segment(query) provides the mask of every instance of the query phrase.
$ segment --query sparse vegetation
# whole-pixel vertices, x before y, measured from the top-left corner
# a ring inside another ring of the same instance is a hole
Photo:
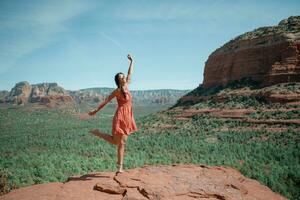
[[[269,42],[267,41],[267,37],[279,35],[289,33],[296,33],[300,31],[299,20],[300,22],[300,16],[292,16],[282,21],[277,25],[279,26],[267,26],[258,28],[240,35],[230,40],[230,41],[214,51],[216,52],[222,48],[225,51],[231,51],[231,50],[239,48],[238,44],[242,41],[245,40],[249,40],[258,38],[262,38],[263,39],[262,43],[257,43],[257,45],[263,44]]]
[[[193,163],[198,164],[231,166],[241,171],[245,176],[256,179],[273,190],[291,199],[297,199],[300,195],[299,191],[300,169],[300,145],[300,127],[296,124],[283,127],[275,127],[281,130],[274,133],[265,126],[260,126],[251,123],[230,118],[224,118],[205,113],[199,113],[179,120],[177,116],[189,109],[227,109],[237,108],[252,109],[256,111],[245,116],[251,119],[300,119],[299,105],[271,104],[259,99],[248,97],[232,97],[223,102],[217,102],[212,99],[204,102],[200,102],[193,105],[160,111],[168,107],[150,108],[145,107],[135,108],[136,119],[139,131],[129,137],[126,151],[125,168],[134,168],[149,164]],[[57,109],[33,109],[26,107],[16,107],[0,108],[0,115],[1,143],[0,148],[1,156],[0,161],[1,175],[1,192],[5,193],[15,187],[21,187],[34,184],[58,181],[65,181],[71,175],[88,173],[92,171],[109,171],[114,169],[116,151],[115,147],[89,134],[90,129],[99,128],[109,134],[111,130],[111,122],[114,110],[114,106],[108,106],[94,118],[84,121],[80,120],[74,116],[74,112],[84,112],[88,110],[88,106],[84,107]],[[209,95],[215,91],[208,91]]]

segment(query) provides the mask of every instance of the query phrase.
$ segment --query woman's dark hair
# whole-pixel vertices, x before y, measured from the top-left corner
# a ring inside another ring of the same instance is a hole
[[[122,88],[119,81],[119,77],[118,79],[119,75],[125,75],[121,72],[120,72],[116,74],[115,77],[115,82],[118,88],[120,88],[123,95],[126,100],[126,96],[123,86]]]

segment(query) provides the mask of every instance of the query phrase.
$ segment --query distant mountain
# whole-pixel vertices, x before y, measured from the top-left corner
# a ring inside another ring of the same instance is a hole
[[[134,103],[139,104],[174,104],[180,97],[189,92],[189,90],[185,90],[165,89],[161,89],[157,90],[131,90],[131,95],[132,93]],[[73,98],[74,98],[77,103],[88,102],[97,102],[97,103],[101,101],[112,92],[114,88],[87,88],[89,89],[85,89],[74,91],[69,91],[69,92]]]
[[[10,92],[1,92],[6,95],[4,97],[2,100],[2,103],[7,103],[11,104],[22,105],[30,103],[38,103],[46,105],[50,107],[55,107],[64,104],[74,103],[73,99],[66,90],[61,87],[56,83],[44,83],[34,84],[30,85],[28,81],[21,81],[23,82],[16,83],[14,87],[12,88]]]
[[[67,90],[60,86],[56,83],[48,83],[30,84],[26,80],[18,83],[12,88],[10,92],[6,91],[0,91],[0,103],[12,104],[19,105],[23,105],[33,103],[37,103],[45,105],[49,107],[54,107],[62,105],[71,104],[78,103],[76,104],[91,103],[98,103],[106,97],[112,92],[114,88],[90,88],[73,91]],[[189,90],[159,89],[161,90],[132,90],[131,93],[135,104],[166,104],[170,105],[175,103],[180,97],[189,92]],[[114,100],[113,103],[117,103]]]

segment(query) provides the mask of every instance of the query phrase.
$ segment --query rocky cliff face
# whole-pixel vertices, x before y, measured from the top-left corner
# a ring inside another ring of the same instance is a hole
[[[59,105],[61,103],[73,103],[73,99],[66,90],[65,90],[61,87],[56,84],[58,83],[43,83],[30,85],[27,81],[23,81],[18,83],[12,88],[10,92],[5,98],[5,102],[7,103],[11,103],[20,105],[28,103],[40,103],[51,107]]]
[[[28,200],[39,199],[71,200],[75,199],[80,200],[98,199],[123,200],[190,200],[194,199],[221,200],[264,200],[268,199],[277,200],[286,200],[286,198],[275,193],[267,187],[255,180],[244,177],[239,171],[229,167],[225,167],[198,165],[174,165],[170,166],[146,166],[139,168],[127,170],[123,173],[115,174],[112,172],[102,172],[70,177],[68,181],[64,183],[56,182],[34,185],[14,190],[9,193],[2,196],[1,200],[15,200],[24,199]]]
[[[207,60],[205,65],[203,87],[208,88],[222,85],[222,87],[233,81],[239,80],[243,78],[250,78],[255,81],[259,82],[263,86],[267,86],[279,83],[288,82],[300,82],[300,16],[283,19],[277,26],[265,27],[259,28],[241,35],[230,41],[212,53]]]
[[[30,96],[32,87],[31,86],[28,82],[24,81],[16,84],[11,90],[9,94],[5,99],[6,102],[9,102],[15,104],[23,104],[27,103]]]

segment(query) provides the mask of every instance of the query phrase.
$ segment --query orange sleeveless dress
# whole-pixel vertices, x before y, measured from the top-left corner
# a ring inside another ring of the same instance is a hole
[[[113,134],[124,134],[129,135],[133,132],[137,131],[138,130],[136,126],[135,120],[133,115],[132,100],[132,96],[128,89],[125,91],[126,99],[123,97],[117,97],[116,96],[118,105],[117,104],[117,109],[113,118],[112,131]]]

